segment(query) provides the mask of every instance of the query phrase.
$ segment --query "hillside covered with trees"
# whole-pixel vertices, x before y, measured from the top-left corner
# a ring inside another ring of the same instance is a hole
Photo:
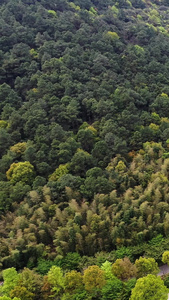
[[[112,0],[2,0],[0,4],[0,269],[3,270],[4,284],[0,290],[5,300],[31,300],[52,298],[65,300],[102,299],[129,300],[133,286],[138,294],[136,279],[143,280],[147,275],[150,282],[157,279],[155,271],[139,275],[136,261],[143,257],[154,259],[159,265],[162,261],[162,254],[169,249],[169,4],[167,0],[120,0],[116,2]],[[123,279],[112,270],[113,266],[119,259],[133,270]],[[101,283],[86,283],[87,273],[92,278],[97,273]],[[25,282],[30,275],[35,281],[29,289]],[[169,279],[157,283],[159,287],[165,284],[169,288]],[[111,294],[112,285],[116,285],[117,293]],[[60,278],[59,284],[51,280],[56,277]],[[11,285],[7,279],[14,275]],[[134,289],[130,300],[135,299]],[[22,293],[18,294],[20,285]],[[37,280],[41,286],[36,286]]]

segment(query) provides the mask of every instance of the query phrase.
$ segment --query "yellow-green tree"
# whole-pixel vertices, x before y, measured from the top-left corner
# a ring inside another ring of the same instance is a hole
[[[116,40],[120,38],[119,37],[117,33],[115,32],[108,31],[106,34],[106,37],[112,40]]]
[[[168,264],[169,266],[169,251],[165,251],[162,256],[162,261],[164,264]]]
[[[157,275],[159,271],[158,265],[154,258],[149,258],[141,257],[135,261],[135,265],[137,269],[137,277],[141,277],[145,276],[149,274]]]
[[[0,128],[6,128],[8,126],[8,122],[3,120],[0,120]]]
[[[68,174],[69,172],[68,168],[68,164],[62,164],[53,172],[54,173],[50,175],[49,178],[50,181],[56,181],[61,177],[64,175]]]
[[[1,298],[0,296],[0,300],[21,300],[21,299],[17,297],[11,298],[7,296],[2,296]]]
[[[42,285],[42,279],[40,275],[34,272],[34,271],[27,268],[26,269],[25,267],[20,276],[20,279],[18,283],[18,287],[22,287],[26,288],[27,291],[32,294],[36,294],[36,295],[40,294],[40,292]]]
[[[113,279],[115,277],[112,271],[112,266],[111,262],[107,261],[103,263],[101,267],[101,268],[105,273],[106,280],[107,279]]]
[[[19,143],[18,143],[10,147],[10,151],[12,152],[17,156],[15,157],[19,157],[24,154],[24,153],[26,149],[27,143],[25,142],[21,142]]]
[[[159,276],[157,277],[154,275],[153,275],[150,274],[145,277],[138,279],[136,284],[133,290],[131,295],[130,300],[167,300],[168,298],[168,290],[165,286],[163,281],[162,280]]]
[[[20,299],[21,300],[33,300],[35,295],[27,290],[25,287],[17,286],[11,291],[10,295],[12,299],[16,297]]]
[[[126,280],[136,276],[136,268],[131,262],[129,259],[130,258],[125,257],[124,259],[117,259],[113,265],[112,266],[112,271],[114,275],[118,277],[118,278],[122,280]]]
[[[21,182],[24,184],[32,184],[33,180],[35,176],[34,166],[30,164],[29,160],[24,162],[20,162],[11,164],[11,165],[7,172],[6,173],[7,178],[11,183],[16,184],[17,182]]]
[[[48,281],[52,288],[51,287],[51,292],[54,294],[49,297],[54,297],[54,298],[63,294],[64,288],[65,287],[63,273],[60,267],[54,266],[52,266],[47,275]]]
[[[65,290],[66,292],[71,294],[76,292],[77,290],[81,290],[83,287],[83,277],[81,273],[74,270],[70,271],[72,272],[67,272],[65,276]]]
[[[94,265],[93,266],[89,266],[84,272],[83,281],[85,285],[85,288],[87,292],[92,293],[95,291],[102,289],[102,287],[106,284],[105,275],[104,271],[99,268],[98,266]]]
[[[1,293],[5,296],[10,296],[10,293],[12,289],[16,286],[20,278],[20,275],[19,275],[14,267],[6,269],[2,273],[4,282],[2,286],[0,288],[0,293]]]

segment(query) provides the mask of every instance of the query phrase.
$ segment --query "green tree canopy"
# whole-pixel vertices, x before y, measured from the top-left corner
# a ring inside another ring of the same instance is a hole
[[[33,165],[31,165],[29,161],[24,161],[26,162],[22,162],[14,163],[12,164],[9,169],[6,173],[7,179],[10,180],[11,183],[15,184],[20,181],[21,182],[27,184],[32,184],[33,180],[35,176],[34,168]]]
[[[0,292],[4,294],[6,296],[10,296],[10,293],[12,289],[16,286],[20,278],[20,275],[19,275],[14,267],[7,269],[3,271],[3,274],[2,272],[4,282],[2,286],[0,288]]]
[[[105,284],[106,283],[105,279],[105,275],[104,271],[99,268],[98,266],[94,265],[93,266],[89,266],[84,272],[83,281],[85,285],[85,289],[90,293],[94,292],[101,289]]]
[[[169,251],[165,251],[162,256],[162,262],[169,265]]]
[[[117,259],[113,265],[112,266],[112,270],[113,274],[119,278],[119,279],[124,280],[129,279],[135,276],[136,276],[136,267],[130,262],[129,258],[125,257],[124,259]]]
[[[150,274],[157,275],[159,271],[158,265],[155,260],[154,258],[147,258],[141,257],[135,261],[135,265],[137,269],[137,275],[138,277],[142,277],[147,275]]]
[[[52,288],[51,287],[51,291],[54,293],[54,296],[57,296],[63,293],[64,287],[65,287],[63,273],[60,267],[54,266],[52,266],[47,275],[48,281]]]
[[[136,284],[133,290],[131,295],[130,300],[154,300],[167,300],[168,298],[168,290],[165,286],[164,283],[160,277],[155,277],[157,276],[153,275],[150,274],[145,277],[138,279]]]

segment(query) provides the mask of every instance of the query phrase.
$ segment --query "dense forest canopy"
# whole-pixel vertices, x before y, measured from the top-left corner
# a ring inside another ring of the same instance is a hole
[[[85,293],[90,293],[84,272],[83,279],[86,291],[78,298],[70,298],[71,288],[62,283],[62,269],[77,272],[92,265],[100,267],[107,260],[112,263],[127,256],[133,263],[141,256],[151,257],[161,263],[163,251],[169,250],[169,62],[169,1],[123,0],[116,1],[110,0],[3,0],[0,4],[0,212],[0,269],[13,268],[19,270],[25,267],[34,268],[42,275],[49,273],[43,287],[47,296],[56,297],[52,272],[60,275],[60,292],[66,289],[68,296],[62,299],[107,299],[111,288],[110,282],[106,282],[106,288],[98,284],[97,289],[103,289],[102,293],[86,298]],[[129,299],[135,281],[129,282],[128,287],[122,288],[121,278],[113,277],[114,283],[117,287],[117,295],[122,289],[121,299]],[[15,292],[5,292],[5,296],[22,300],[22,296],[17,293],[19,276],[16,270],[12,269],[10,274],[16,279]],[[26,300],[39,299],[39,294],[32,296],[33,290],[29,290]],[[74,276],[78,282],[82,281],[82,273],[63,276]],[[162,283],[148,276],[148,282],[152,280],[163,290]],[[102,275],[105,270],[95,268],[91,271]],[[26,286],[22,284],[24,296]],[[139,282],[135,289],[138,294]],[[24,272],[34,272],[26,268]]]

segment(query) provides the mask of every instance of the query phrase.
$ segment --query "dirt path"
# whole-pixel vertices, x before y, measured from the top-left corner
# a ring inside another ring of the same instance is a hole
[[[169,273],[169,267],[166,263],[164,266],[163,264],[160,268],[159,266],[160,272],[157,274],[160,276],[164,275],[168,273]],[[168,300],[169,300],[169,293],[168,295]]]
[[[159,266],[160,272],[157,274],[160,276],[164,275],[168,273],[169,273],[169,267],[166,263],[164,266],[163,264],[160,268]]]

